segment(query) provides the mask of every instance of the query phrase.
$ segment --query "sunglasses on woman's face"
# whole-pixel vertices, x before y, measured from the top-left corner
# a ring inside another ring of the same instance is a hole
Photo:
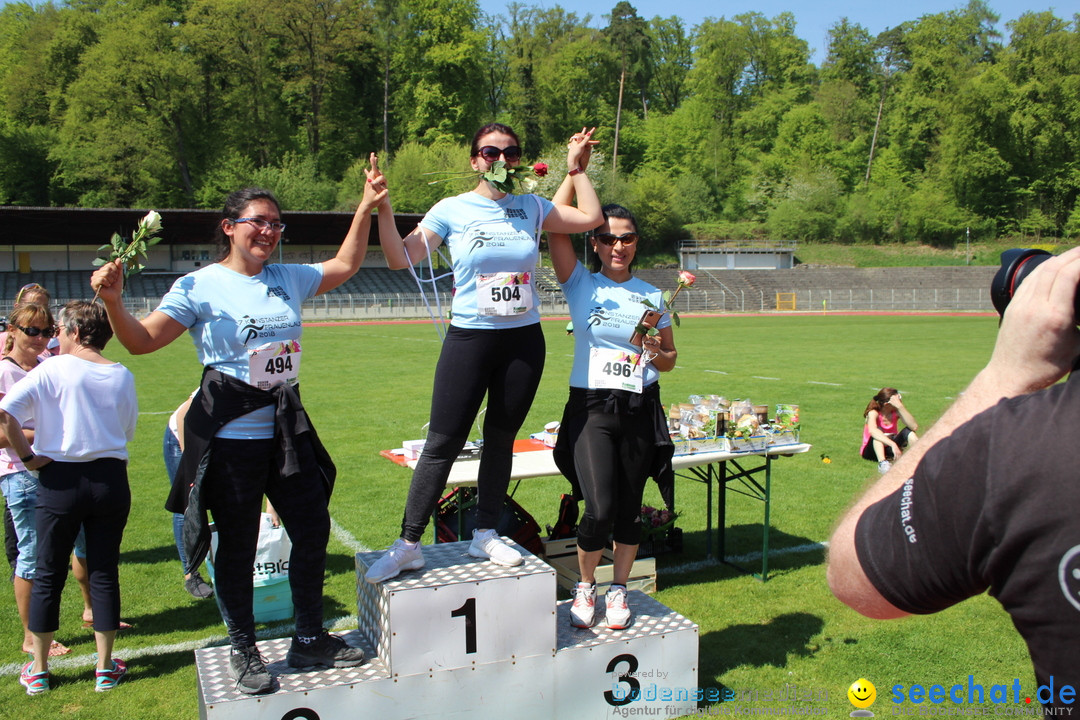
[[[623,246],[627,246],[635,244],[639,238],[637,233],[632,232],[616,236],[610,233],[600,233],[593,236],[599,242],[608,246],[613,246],[617,242],[622,242]]]
[[[46,338],[53,338],[57,333],[56,328],[50,327],[45,328],[29,327],[20,326],[12,323],[11,325],[21,331],[29,337],[37,337],[40,335]]]
[[[521,159],[522,153],[521,148],[515,145],[504,148],[500,148],[493,146],[485,146],[480,148],[477,154],[485,160],[489,162],[494,162],[500,159],[500,156],[504,157],[507,162],[515,162]]]

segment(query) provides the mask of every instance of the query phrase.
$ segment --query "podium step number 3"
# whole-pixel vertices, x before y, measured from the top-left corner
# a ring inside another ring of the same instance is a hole
[[[467,555],[468,541],[424,547],[425,567],[373,586],[363,576],[381,552],[356,555],[358,631],[348,634],[349,643],[363,646],[368,660],[358,668],[296,673],[282,667],[288,640],[259,643],[273,673],[280,674],[280,689],[272,694],[254,697],[242,695],[220,680],[228,663],[228,648],[198,650],[203,718],[272,718],[276,720],[326,720],[343,717],[500,719],[513,707],[515,716],[527,718],[621,718],[627,708],[658,708],[653,713],[670,718],[695,711],[698,656],[698,626],[643,593],[632,590],[629,597],[634,616],[631,627],[616,632],[602,627],[575,629],[569,623],[569,601],[557,603],[555,570],[525,550],[523,564],[510,569]]]

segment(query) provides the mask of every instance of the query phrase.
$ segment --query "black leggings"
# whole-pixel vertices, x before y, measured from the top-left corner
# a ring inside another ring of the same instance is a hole
[[[641,533],[640,513],[643,493],[656,450],[655,425],[652,414],[644,408],[634,413],[614,413],[592,410],[565,417],[559,435],[572,453],[575,472],[586,505],[577,532],[577,545],[582,551],[591,552],[606,548],[609,535],[619,544],[636,545],[640,543]]]
[[[509,484],[514,440],[527,415],[541,378],[546,354],[545,340],[539,323],[519,328],[496,330],[463,329],[451,325],[444,340],[435,374],[428,436],[411,481],[402,526],[402,538],[413,543],[420,540],[442,493],[454,462],[468,438],[483,399],[487,394],[487,410],[484,417],[483,444],[478,474],[477,528],[496,527]]]
[[[52,462],[42,467],[39,474],[38,503],[35,517],[38,542],[38,563],[31,596],[28,627],[34,633],[52,632],[58,630],[61,597],[74,544],[81,527],[85,528],[87,561],[95,630],[105,632],[119,629],[120,595],[118,572],[121,542],[131,503],[126,460],[104,458],[86,462]]]

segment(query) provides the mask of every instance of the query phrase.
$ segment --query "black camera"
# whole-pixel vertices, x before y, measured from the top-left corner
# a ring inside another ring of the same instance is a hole
[[[991,282],[991,300],[1000,317],[1003,315],[1016,290],[1027,276],[1037,267],[1047,260],[1054,256],[1045,250],[1035,249],[1016,249],[1004,250],[1000,259],[1001,265]],[[1078,290],[1074,303],[1075,316],[1080,323],[1080,289]]]

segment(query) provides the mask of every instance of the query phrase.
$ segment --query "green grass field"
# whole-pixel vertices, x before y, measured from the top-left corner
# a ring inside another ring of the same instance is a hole
[[[766,584],[716,563],[688,571],[679,567],[704,558],[705,487],[680,478],[676,495],[686,542],[684,553],[660,557],[657,599],[701,625],[699,685],[763,692],[791,685],[828,693],[829,715],[850,712],[846,688],[861,676],[873,681],[883,701],[894,684],[952,685],[972,675],[985,686],[1017,679],[1033,691],[1034,681],[1026,649],[997,603],[984,595],[936,616],[874,623],[845,608],[830,595],[825,581],[824,550],[818,547],[785,553],[784,549],[824,542],[841,512],[877,474],[875,465],[857,457],[863,407],[881,385],[897,386],[922,427],[929,426],[990,356],[997,320],[986,316],[808,316],[685,317],[676,332],[679,366],[661,379],[665,402],[682,401],[690,394],[716,394],[768,404],[791,402],[800,404],[804,439],[814,445],[811,452],[774,463],[771,578]],[[129,660],[131,672],[116,692],[100,695],[92,692],[92,633],[80,628],[78,589],[69,582],[57,638],[73,648],[73,655],[53,664],[53,690],[40,697],[27,698],[17,680],[21,631],[9,583],[0,584],[0,704],[20,720],[40,718],[193,718],[198,716],[193,649],[225,638],[214,602],[194,600],[183,591],[165,501],[167,482],[161,458],[161,438],[167,416],[197,383],[201,369],[186,338],[151,356],[130,357],[116,344],[105,353],[127,365],[137,376],[141,416],[129,466],[134,499],[122,554],[123,617],[137,626],[118,637],[117,655]],[[349,537],[332,538],[326,585],[326,616],[340,631],[355,627],[355,577],[349,541],[379,549],[396,538],[410,473],[380,457],[378,451],[422,436],[439,339],[430,323],[309,327],[304,334],[303,398],[340,470],[330,513]],[[522,435],[560,418],[565,396],[573,342],[563,334],[565,320],[544,322],[548,345],[547,371]],[[728,554],[745,555],[760,549],[762,504],[741,496],[728,495]],[[554,478],[524,482],[515,496],[543,525],[554,521],[564,481]],[[290,634],[289,625],[269,629],[276,637]],[[879,701],[874,710],[887,713],[892,705]],[[659,501],[652,485],[646,499]]]

